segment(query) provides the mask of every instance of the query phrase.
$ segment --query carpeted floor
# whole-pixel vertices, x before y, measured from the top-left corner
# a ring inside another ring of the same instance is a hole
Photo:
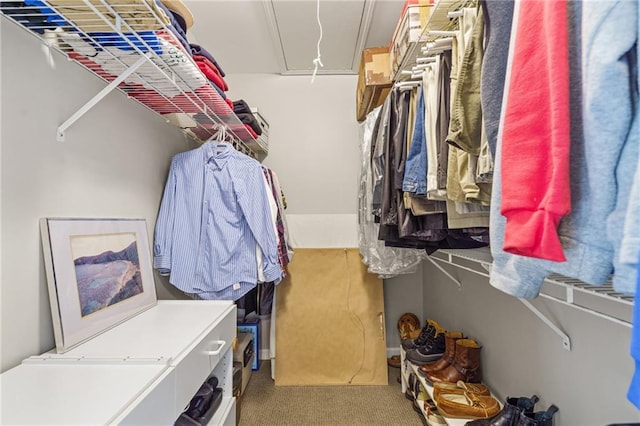
[[[309,425],[358,426],[384,425],[389,426],[422,426],[421,416],[414,411],[411,403],[401,392],[401,386],[397,380],[401,369],[389,367],[389,386],[344,386],[276,387],[270,376],[270,363],[263,362],[260,369],[253,373],[247,388],[241,400],[241,412],[239,426],[305,426]]]

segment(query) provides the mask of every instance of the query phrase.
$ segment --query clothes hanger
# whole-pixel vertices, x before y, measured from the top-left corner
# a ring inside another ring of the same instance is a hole
[[[231,134],[227,132],[226,126],[219,123],[214,123],[212,127],[214,131],[213,135],[205,142],[211,142],[217,146],[225,146],[222,144],[226,144],[230,142],[228,139]]]

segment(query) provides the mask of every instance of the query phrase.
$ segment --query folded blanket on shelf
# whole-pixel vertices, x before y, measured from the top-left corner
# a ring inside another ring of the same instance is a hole
[[[257,139],[258,137],[258,135],[253,130],[250,125],[246,124],[244,124],[244,126],[252,137],[254,138],[252,139]]]
[[[233,109],[236,114],[241,113],[251,113],[251,110],[247,103],[243,100],[241,99],[233,102]]]
[[[177,39],[183,46],[187,52],[190,52],[190,47],[188,43],[186,32],[187,27],[183,17],[180,15],[169,10],[163,3],[158,0],[156,0],[156,3],[159,8],[163,9],[170,21],[170,24],[167,28],[175,35]]]
[[[253,131],[258,135],[262,135],[262,129],[260,125],[253,114],[251,113],[236,113],[236,114],[242,123],[250,126]]]
[[[209,80],[208,82],[210,86],[214,89],[223,100],[227,101],[227,97],[224,91],[214,83],[213,82]]]
[[[204,48],[197,44],[191,43],[190,42],[190,46],[192,55],[198,55],[206,57],[210,61],[215,65],[215,67],[223,78],[226,75],[223,70],[213,56]]]
[[[196,63],[205,76],[213,83],[224,91],[228,91],[228,85],[219,73],[216,67],[205,57],[198,55],[194,55],[193,57]]]

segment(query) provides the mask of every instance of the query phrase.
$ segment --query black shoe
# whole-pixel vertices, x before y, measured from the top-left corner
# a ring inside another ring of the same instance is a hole
[[[520,418],[517,426],[553,426],[553,415],[559,410],[556,406],[552,404],[546,411],[534,412],[521,412]]]
[[[426,345],[418,347],[417,349],[409,350],[406,355],[411,362],[417,365],[422,365],[436,361],[443,356],[445,349],[445,333],[443,329],[434,336]]]
[[[467,426],[515,426],[519,425],[521,414],[523,412],[532,413],[535,405],[539,399],[535,394],[531,398],[523,397],[507,397],[502,411],[494,417],[489,419],[478,419],[466,423]]]
[[[429,336],[435,335],[435,321],[427,320],[427,324],[423,327],[419,335],[416,339],[406,339],[401,341],[402,348],[406,351],[425,345],[427,343]]]

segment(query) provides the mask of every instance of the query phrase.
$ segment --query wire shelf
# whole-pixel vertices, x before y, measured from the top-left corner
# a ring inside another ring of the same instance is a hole
[[[437,0],[431,7],[430,14],[421,34],[415,42],[411,42],[403,56],[397,71],[394,76],[394,80],[399,81],[411,78],[411,71],[414,66],[418,65],[417,58],[423,56],[422,48],[438,39],[446,36],[445,34],[437,32],[446,32],[458,29],[458,17],[448,17],[449,12],[453,12],[465,7],[471,7],[476,5],[476,0]]]
[[[619,293],[614,290],[611,275],[603,285],[592,285],[576,279],[556,274],[550,274],[545,280],[540,293],[540,297],[564,304],[626,326],[630,327],[634,297],[629,295]],[[453,249],[439,250],[430,257],[433,259],[474,273],[489,278],[492,261],[491,253],[487,247],[480,249]]]
[[[200,142],[217,137],[223,126],[237,150],[255,158],[256,154],[248,145],[257,146],[255,138],[234,113],[232,103],[224,98],[224,92],[212,85],[192,57],[189,46],[185,46],[171,29],[171,24],[164,10],[157,5],[154,0],[34,0],[18,1],[0,0],[0,9],[5,17],[27,29],[51,48],[55,49],[109,83],[115,80],[134,65],[139,66],[116,87],[136,101],[162,116],[170,123],[182,129],[187,135]],[[143,55],[149,59],[141,65],[136,64]]]

